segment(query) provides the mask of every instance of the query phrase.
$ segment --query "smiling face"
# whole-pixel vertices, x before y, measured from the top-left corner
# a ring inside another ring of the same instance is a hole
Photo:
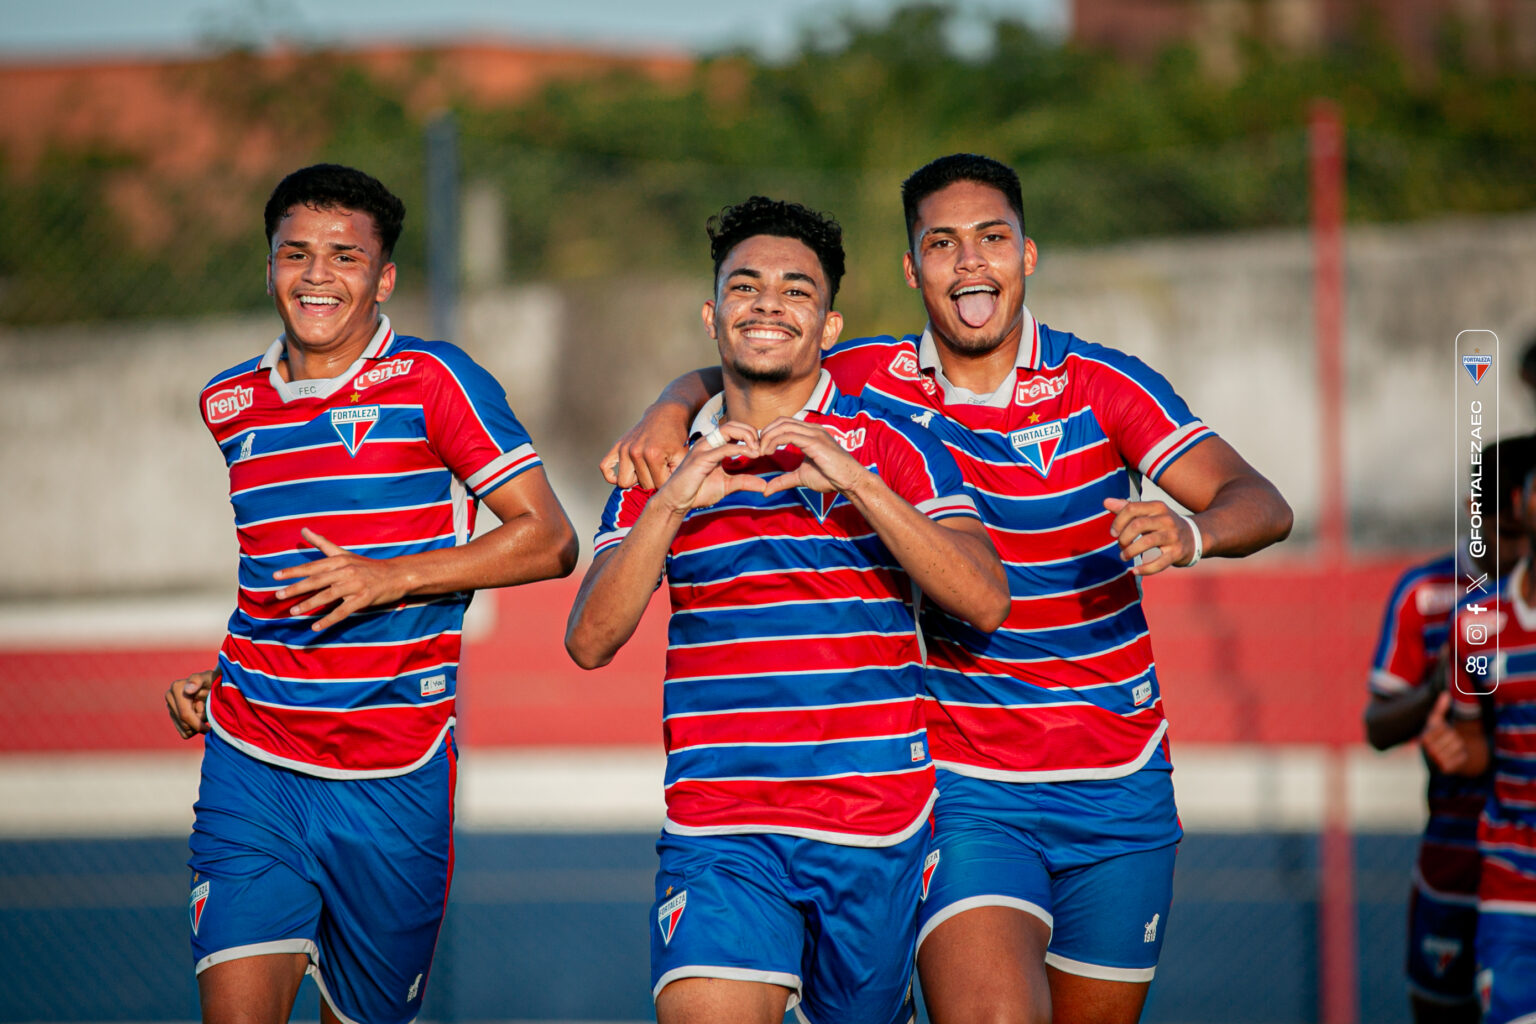
[[[808,378],[819,372],[820,352],[834,343],[841,328],[841,315],[828,309],[828,288],[825,274],[814,251],[798,239],[759,234],[736,244],[721,264],[716,283],[716,299],[704,303],[702,314],[708,335],[717,342],[724,371],[742,382],[780,383]]]
[[[904,256],[904,268],[908,285],[920,289],[928,315],[939,342],[962,356],[981,356],[1008,345],[1016,348],[1022,334],[1026,277],[1033,272],[1037,256],[1034,243],[1025,236],[1018,216],[1000,190],[976,182],[960,181],[928,196],[919,203],[909,251]]]
[[[385,256],[371,215],[342,208],[319,209],[297,204],[278,223],[272,237],[272,249],[268,261],[267,284],[285,328],[288,343],[312,354],[337,357],[360,354],[378,328],[379,306],[393,292],[396,268]]]

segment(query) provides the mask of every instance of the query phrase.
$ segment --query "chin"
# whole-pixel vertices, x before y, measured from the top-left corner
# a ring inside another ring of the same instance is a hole
[[[789,365],[767,366],[754,366],[738,362],[733,362],[732,367],[733,372],[744,381],[755,383],[778,384],[789,380],[792,374],[792,369]]]
[[[981,328],[965,328],[965,333],[953,331],[947,333],[946,341],[951,349],[969,355],[984,355],[998,349],[1007,338],[1007,330],[992,331],[985,325]]]

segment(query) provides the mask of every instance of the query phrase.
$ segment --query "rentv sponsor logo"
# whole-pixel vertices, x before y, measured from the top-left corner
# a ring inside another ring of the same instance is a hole
[[[1015,398],[1016,405],[1026,406],[1057,397],[1064,391],[1067,385],[1067,376],[1065,372],[1057,377],[1036,376],[1017,384]]]
[[[413,364],[413,359],[398,359],[381,363],[359,375],[353,382],[355,388],[361,390],[405,374],[409,372]]]
[[[917,381],[922,377],[917,359],[911,353],[901,352],[893,359],[889,366],[889,370],[892,375],[904,380]]]
[[[235,385],[213,393],[205,401],[205,409],[207,420],[214,424],[221,423],[233,418],[241,412],[251,407],[254,402],[254,387]]]
[[[860,427],[850,431],[843,431],[827,425],[822,426],[844,450],[850,453],[862,447],[866,440],[866,428]]]

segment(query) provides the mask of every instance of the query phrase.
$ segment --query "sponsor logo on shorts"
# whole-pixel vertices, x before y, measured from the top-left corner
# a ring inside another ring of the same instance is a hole
[[[941,851],[936,849],[928,853],[924,863],[921,878],[921,900],[927,901],[932,878],[940,859]]]
[[[205,412],[207,420],[210,424],[226,422],[254,404],[254,388],[235,385],[210,394],[205,400]]]
[[[902,352],[897,354],[889,365],[889,372],[897,378],[910,381],[920,381],[923,377],[917,358],[912,353]]]
[[[355,457],[357,451],[380,418],[380,407],[376,405],[338,408],[332,410],[329,415],[331,424],[351,456]]]
[[[1064,433],[1063,422],[1058,420],[1040,424],[1012,432],[1009,436],[1010,443],[1028,465],[1043,477],[1047,475]]]
[[[396,377],[404,375],[410,371],[413,363],[412,359],[397,359],[382,362],[362,373],[354,380],[353,385],[355,389],[360,390],[382,383]]]
[[[1015,404],[1022,406],[1027,406],[1058,397],[1065,391],[1068,379],[1065,371],[1058,377],[1036,376],[1017,383],[1015,394]]]
[[[1482,1012],[1486,1015],[1490,1012],[1491,1002],[1491,992],[1494,980],[1494,973],[1492,968],[1485,968],[1477,973],[1475,981],[1476,992]]]
[[[1132,693],[1134,705],[1139,706],[1144,703],[1150,698],[1152,690],[1152,685],[1150,681],[1144,681],[1134,687]]]
[[[658,911],[658,923],[665,945],[669,945],[677,927],[686,905],[686,890],[682,890],[661,905]]]
[[[210,892],[210,884],[207,880],[192,889],[189,901],[189,918],[194,935],[198,934],[200,923]]]
[[[1436,977],[1443,978],[1453,962],[1460,956],[1463,947],[1461,941],[1452,937],[1433,935],[1426,935],[1421,942],[1421,949],[1428,964]]]
[[[421,696],[425,697],[443,693],[446,689],[446,673],[441,673],[430,676],[421,677],[420,688]]]
[[[1145,924],[1144,929],[1144,943],[1152,943],[1156,941],[1157,937],[1157,932],[1161,914],[1155,913],[1150,921]]]

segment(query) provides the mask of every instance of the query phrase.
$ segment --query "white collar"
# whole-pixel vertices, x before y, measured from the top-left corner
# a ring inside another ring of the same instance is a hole
[[[286,335],[281,335],[270,345],[257,368],[269,370],[269,380],[284,403],[300,398],[328,398],[358,374],[366,361],[381,358],[391,347],[394,337],[389,318],[381,313],[379,326],[362,353],[344,372],[332,378],[300,381],[286,381],[280,375],[278,365],[286,350]]]
[[[920,369],[933,371],[935,379],[942,389],[946,404],[978,405],[1002,408],[1007,406],[1014,398],[1012,383],[1016,378],[1018,369],[1038,369],[1041,358],[1038,323],[1025,305],[1022,309],[1024,327],[1016,354],[1014,376],[1005,378],[994,391],[988,394],[978,394],[950,382],[944,373],[932,331],[931,321],[926,325],[918,344],[918,361]]]
[[[837,396],[837,390],[827,369],[821,369],[817,382],[807,402],[794,416],[803,421],[810,412],[826,412]],[[697,414],[690,430],[690,441],[715,429],[725,417],[723,391],[709,400]]]

